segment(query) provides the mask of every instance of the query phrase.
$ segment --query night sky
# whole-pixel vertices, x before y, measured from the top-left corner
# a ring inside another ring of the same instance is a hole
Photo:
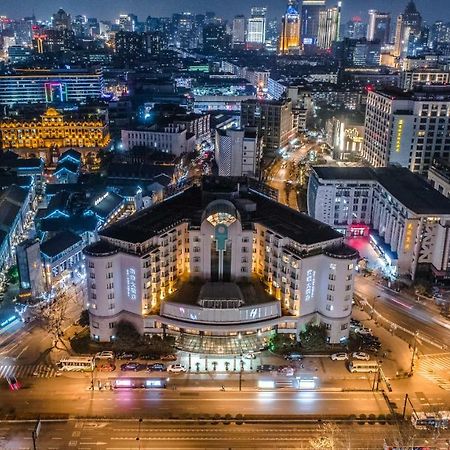
[[[188,11],[196,13],[211,11],[226,18],[230,18],[236,14],[242,14],[249,15],[250,6],[265,5],[269,8],[268,15],[280,17],[283,12],[287,0],[168,0],[32,0],[0,0],[0,15],[6,15],[13,18],[19,18],[26,15],[31,15],[33,9],[38,19],[48,19],[60,6],[73,15],[83,14],[89,17],[112,19],[121,13],[136,13],[141,21],[149,15],[156,16],[170,16],[173,12]],[[408,0],[343,0],[343,19],[346,20],[355,15],[360,15],[365,21],[369,7],[392,12],[396,16],[405,6]],[[450,0],[416,0],[417,7],[427,21],[432,22],[439,19],[450,21]],[[328,0],[330,5],[338,2],[336,1]]]

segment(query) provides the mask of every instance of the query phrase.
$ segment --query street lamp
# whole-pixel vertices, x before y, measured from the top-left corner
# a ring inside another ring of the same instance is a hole
[[[372,321],[374,313],[375,309],[375,305],[378,298],[382,298],[380,297],[382,296],[378,295],[374,297],[373,300],[371,308],[371,313],[370,318]]]
[[[414,341],[412,355],[411,360],[410,371],[409,373],[411,377],[413,375],[414,367],[414,361],[416,356],[417,350],[417,340],[419,333],[417,330],[414,335]]]

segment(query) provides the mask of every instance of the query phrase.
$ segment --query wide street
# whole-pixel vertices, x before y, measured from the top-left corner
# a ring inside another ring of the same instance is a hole
[[[417,300],[400,292],[395,292],[379,284],[370,277],[357,276],[355,283],[355,293],[361,296],[368,302],[369,306],[375,305],[375,310],[394,323],[414,332],[418,331],[420,336],[429,338],[437,343],[445,345],[450,345],[450,329],[446,326],[448,322],[444,320],[436,307],[417,302]],[[442,351],[435,347],[428,345],[426,351]]]
[[[138,419],[121,421],[100,420],[96,421],[81,421],[75,420],[51,422],[42,422],[35,448],[53,450],[76,448],[81,450],[102,449],[108,450],[131,449],[178,449],[185,448],[208,449],[212,448],[223,449],[259,449],[263,448],[292,449],[311,449],[320,437],[331,437],[334,450],[347,449],[381,450],[385,439],[392,444],[401,439],[398,427],[394,425],[361,425],[341,423],[322,426],[315,423],[295,424],[271,422],[265,423],[226,423],[222,420],[215,421],[209,420],[186,422],[167,421],[159,422]],[[35,427],[35,423],[0,422],[0,443],[7,442],[2,449],[9,450],[27,450],[32,448],[31,433]],[[426,433],[419,433],[410,440],[416,445],[432,444],[434,449],[447,450],[446,436],[431,436]]]

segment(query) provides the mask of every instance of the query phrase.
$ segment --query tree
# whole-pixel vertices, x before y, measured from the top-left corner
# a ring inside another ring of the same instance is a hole
[[[117,326],[115,335],[114,346],[115,349],[121,351],[127,351],[134,350],[142,344],[141,336],[134,324],[128,321],[122,320],[117,324]]]
[[[314,437],[309,440],[310,448],[320,450],[335,450],[343,448],[349,448],[344,441],[342,434],[342,432],[338,426],[338,425],[332,422],[326,422],[318,426],[318,435]]]
[[[78,324],[83,327],[89,326],[89,311],[86,309],[81,311],[80,317],[78,321]]]

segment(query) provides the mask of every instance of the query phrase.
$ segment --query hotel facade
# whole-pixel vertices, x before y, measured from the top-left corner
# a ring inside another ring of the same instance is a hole
[[[329,342],[336,343],[348,337],[353,291],[353,273],[358,253],[345,245],[341,234],[308,216],[287,208],[251,187],[245,179],[208,177],[170,198],[101,231],[99,241],[85,248],[91,337],[100,341],[114,340],[117,324],[122,320],[131,321],[142,334],[163,333],[208,337],[265,336],[273,330],[298,336],[307,323],[321,323],[326,327]]]

